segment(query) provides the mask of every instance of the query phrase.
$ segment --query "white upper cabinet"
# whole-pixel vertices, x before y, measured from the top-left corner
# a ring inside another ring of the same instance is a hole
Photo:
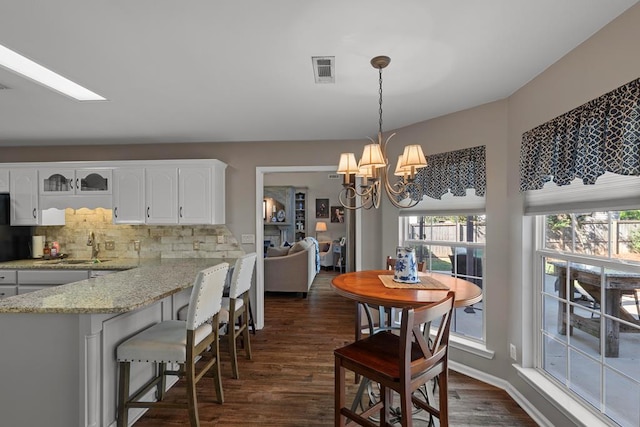
[[[11,225],[64,225],[64,209],[69,208],[104,208],[113,210],[113,223],[118,224],[156,224],[161,225],[184,224],[225,224],[225,176],[226,164],[216,159],[188,159],[180,160],[77,162],[65,162],[0,164],[0,191],[11,191]]]
[[[9,192],[10,189],[9,184],[9,169],[0,169],[0,192]]]
[[[112,205],[113,213],[113,222],[116,224],[145,224],[145,189],[144,168],[116,168],[113,174],[113,201]]]
[[[179,174],[179,203],[178,222],[182,224],[207,224],[212,223],[212,203],[211,178],[212,172],[211,168],[199,167],[192,167],[188,168],[180,168],[178,172]]]
[[[97,194],[112,194],[112,169],[99,169],[95,170],[91,169],[80,169],[75,171],[76,181],[75,186],[76,194],[86,194],[90,195]]]
[[[41,213],[38,208],[38,174],[36,169],[24,168],[26,169],[12,169],[10,172],[10,223],[15,226],[22,225],[39,225],[40,221]]]
[[[178,168],[174,167],[153,167],[146,169],[145,176],[146,222],[148,224],[178,224]]]
[[[39,189],[40,195],[46,196],[51,195],[77,195],[81,194],[92,195],[98,195],[111,194],[112,178],[112,173],[111,169],[40,169],[39,174],[40,179],[39,184]]]
[[[216,161],[211,164],[152,166],[144,169],[144,193],[133,189],[134,185],[121,182],[119,169],[115,171],[114,204],[114,223],[139,223],[168,225],[175,224],[223,224],[225,219],[224,208],[224,177],[226,164]],[[139,200],[144,200],[143,219],[139,218],[139,206],[135,211],[135,215],[124,215],[121,210],[125,203],[123,195],[129,191],[134,191],[132,195],[126,197],[127,205]]]

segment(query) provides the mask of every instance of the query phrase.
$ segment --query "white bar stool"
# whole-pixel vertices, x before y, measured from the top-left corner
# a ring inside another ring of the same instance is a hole
[[[250,343],[249,324],[251,317],[250,310],[249,293],[252,283],[253,273],[257,257],[256,252],[245,255],[237,259],[231,280],[229,292],[229,297],[222,297],[221,323],[227,322],[226,332],[228,339],[229,349],[231,357],[233,377],[239,379],[239,373],[237,359],[237,349],[236,344],[238,337],[242,336],[242,343],[246,354],[246,358],[250,360],[252,359],[251,347]],[[227,318],[224,318],[225,313]]]
[[[128,409],[157,407],[170,408],[182,407],[188,409],[191,427],[199,426],[196,392],[196,383],[213,367],[213,371],[218,404],[224,401],[222,388],[219,358],[219,329],[211,325],[218,325],[218,316],[221,306],[223,290],[229,263],[222,263],[199,272],[193,284],[186,321],[174,320],[163,321],[142,331],[120,344],[117,349],[117,359],[119,363],[119,380],[117,426],[123,427],[128,425]],[[156,363],[157,367],[156,375],[131,396],[129,389],[131,362]],[[164,402],[166,383],[165,379],[166,375],[175,375],[186,378],[187,403]],[[157,402],[142,402],[138,400],[154,387],[157,387]],[[210,359],[200,371],[196,372],[196,358],[206,353],[210,353]],[[166,363],[179,363],[179,371],[166,370]]]

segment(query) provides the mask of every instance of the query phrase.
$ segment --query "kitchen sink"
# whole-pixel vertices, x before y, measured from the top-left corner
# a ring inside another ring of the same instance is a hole
[[[107,262],[110,260],[102,260],[80,259],[68,259],[58,259],[50,260],[36,261],[39,263],[50,265],[90,265]]]
[[[95,264],[107,262],[110,260],[100,260],[80,259],[62,259],[64,260],[60,260],[60,264]]]

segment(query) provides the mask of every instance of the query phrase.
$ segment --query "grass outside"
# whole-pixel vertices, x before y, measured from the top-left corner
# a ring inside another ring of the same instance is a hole
[[[433,271],[452,271],[452,266],[450,260],[446,259],[439,258],[434,255],[423,260],[426,262],[426,269]]]

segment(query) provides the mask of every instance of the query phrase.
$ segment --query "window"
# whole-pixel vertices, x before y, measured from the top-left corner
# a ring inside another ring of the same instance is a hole
[[[536,251],[536,267],[539,272],[536,286],[539,297],[538,334],[537,368],[571,394],[578,397],[620,426],[640,426],[640,210],[629,211],[586,212],[572,213],[560,212],[537,216],[538,247]]]
[[[425,261],[427,270],[440,273],[448,274],[468,280],[483,288],[484,284],[483,274],[485,262],[485,249],[486,223],[484,215],[466,215],[462,216],[408,216],[400,218],[401,228],[401,245],[415,247],[417,262]],[[480,302],[470,307],[455,309],[450,332],[480,341],[484,340],[484,304]]]

